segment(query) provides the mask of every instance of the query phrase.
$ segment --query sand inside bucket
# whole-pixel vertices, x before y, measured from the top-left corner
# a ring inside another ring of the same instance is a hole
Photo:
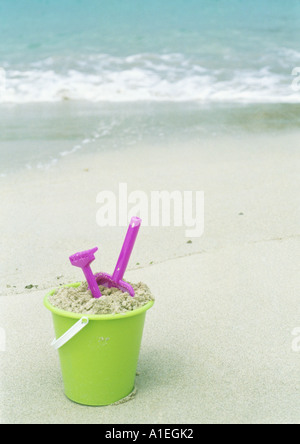
[[[135,296],[131,297],[128,293],[124,293],[116,288],[107,288],[100,285],[99,287],[102,294],[102,297],[98,299],[93,298],[92,294],[88,289],[87,283],[83,282],[79,287],[62,287],[57,290],[55,294],[49,296],[49,302],[54,306],[65,311],[83,314],[93,314],[97,315],[110,314],[120,314],[140,308],[149,302],[155,300],[148,286],[142,282],[135,284],[131,284],[135,291]]]

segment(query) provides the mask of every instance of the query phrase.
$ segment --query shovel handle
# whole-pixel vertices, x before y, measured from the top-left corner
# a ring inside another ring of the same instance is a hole
[[[113,280],[117,283],[122,280],[128,264],[135,242],[138,233],[141,225],[142,220],[137,217],[133,217],[130,222],[126,236],[113,274]]]

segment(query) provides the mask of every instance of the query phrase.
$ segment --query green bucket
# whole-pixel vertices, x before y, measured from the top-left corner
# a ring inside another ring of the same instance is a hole
[[[134,389],[136,372],[146,313],[152,306],[154,302],[150,302],[141,308],[123,314],[109,315],[84,315],[61,310],[51,305],[48,298],[57,290],[54,290],[44,297],[44,304],[52,313],[56,338],[65,338],[65,342],[58,347],[65,393],[68,398],[76,403],[93,406],[109,405],[122,399],[129,395]],[[78,332],[66,340],[70,332],[77,328]],[[81,284],[73,284],[71,286],[75,287]]]

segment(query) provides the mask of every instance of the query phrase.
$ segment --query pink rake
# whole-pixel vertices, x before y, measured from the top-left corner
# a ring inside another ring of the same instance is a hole
[[[95,277],[91,269],[90,265],[95,259],[94,253],[98,251],[97,246],[93,249],[77,253],[73,255],[69,258],[72,265],[81,268],[86,278],[89,288],[91,291],[94,298],[100,298],[102,295],[97,284]]]
[[[95,275],[96,281],[98,285],[101,285],[109,288],[114,287],[119,289],[123,292],[128,292],[133,298],[135,294],[133,287],[127,283],[122,280],[128,264],[141,224],[142,220],[137,217],[133,217],[130,222],[128,229],[121,251],[114,271],[112,276],[106,273],[99,273]]]

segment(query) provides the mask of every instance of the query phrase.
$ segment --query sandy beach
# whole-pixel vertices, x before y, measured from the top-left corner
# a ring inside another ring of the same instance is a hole
[[[292,350],[292,331],[300,325],[299,292],[299,204],[296,197],[299,190],[299,132],[294,132],[273,133],[203,138],[191,144],[167,144],[163,147],[139,145],[120,150],[91,153],[61,159],[56,166],[45,171],[24,171],[0,179],[1,216],[0,327],[6,333],[5,351],[0,351],[0,423],[154,423],[300,423],[299,353]],[[43,306],[43,297],[51,289],[60,285],[81,280],[80,270],[70,266],[68,256],[77,251],[98,245],[100,251],[93,266],[96,271],[112,271],[124,236],[124,227],[99,227],[96,222],[98,192],[105,190],[118,191],[118,183],[127,183],[129,191],[178,190],[205,191],[205,232],[201,238],[185,238],[185,227],[142,227],[126,276],[132,282],[144,281],[155,295],[156,303],[147,316],[136,381],[137,395],[133,400],[123,405],[97,408],[85,407],[72,403],[64,396],[57,353],[49,347],[53,336],[51,315]]]

